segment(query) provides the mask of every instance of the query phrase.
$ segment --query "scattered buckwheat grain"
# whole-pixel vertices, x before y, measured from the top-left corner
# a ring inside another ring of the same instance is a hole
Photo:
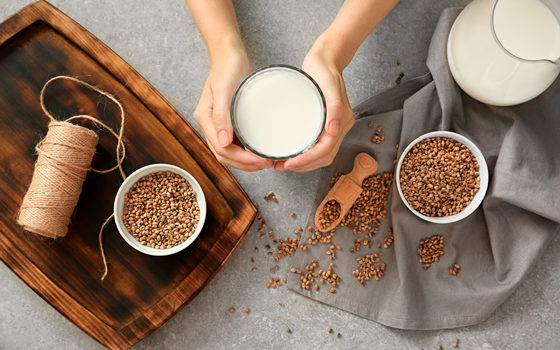
[[[449,271],[450,275],[455,276],[458,274],[461,268],[459,264],[455,263],[449,268]]]
[[[301,270],[292,268],[291,270],[292,272],[300,274],[301,287],[304,289],[309,290],[311,289],[311,285],[318,279],[321,284],[324,284],[325,282],[330,283],[331,287],[329,290],[331,293],[335,293],[340,278],[334,271],[332,263],[330,263],[326,271],[319,269],[316,273],[315,270],[318,266],[318,263],[316,259],[313,259],[311,264],[306,266],[306,271],[302,274]],[[315,284],[314,289],[319,290],[318,284]]]
[[[332,237],[334,237],[337,231],[333,230],[327,233],[325,232],[316,231],[312,234],[308,240],[308,244],[312,245],[316,245],[318,243],[322,243],[324,244],[331,243]]]
[[[434,235],[426,239],[420,240],[419,248],[417,250],[419,257],[419,262],[423,265],[424,269],[428,269],[432,263],[439,261],[439,257],[444,254],[443,250],[444,246],[444,238],[440,235]]]
[[[384,136],[382,132],[382,126],[378,126],[376,129],[375,133],[371,140],[371,142],[378,144],[379,144],[384,141]]]
[[[278,278],[273,277],[269,277],[268,281],[266,285],[266,288],[276,288],[280,286],[282,286],[282,282],[281,282],[280,278],[276,277]]]
[[[352,273],[357,279],[360,284],[363,285],[373,277],[376,281],[377,280],[381,279],[383,275],[386,268],[385,262],[382,262],[380,256],[383,252],[373,253],[357,258],[357,267],[359,268]]]
[[[261,213],[259,211],[256,216],[257,220],[259,221],[259,225],[258,232],[262,232],[266,226],[266,222],[263,217]],[[263,238],[264,236],[264,234],[261,234],[260,238]]]
[[[394,235],[392,227],[389,227],[388,232],[388,237],[385,238],[383,243],[383,247],[386,248],[388,248],[393,243],[394,239]]]
[[[336,258],[336,254],[335,252],[336,246],[333,244],[331,244],[330,249],[326,251],[326,253],[329,257],[329,259],[334,260]]]
[[[285,257],[293,255],[296,251],[299,244],[300,238],[301,237],[293,237],[295,238],[285,237],[287,238],[280,239],[280,243],[277,247],[277,253],[275,257],[274,258],[275,262]]]
[[[404,77],[404,73],[402,71],[397,78],[395,82],[397,83],[395,84],[400,84],[403,77]]]
[[[276,197],[274,192],[270,191],[264,196],[264,199],[267,201],[276,201],[277,203],[277,197]]]

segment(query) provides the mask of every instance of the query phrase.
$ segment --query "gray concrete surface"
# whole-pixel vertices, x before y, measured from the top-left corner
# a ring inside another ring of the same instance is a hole
[[[449,350],[456,337],[461,339],[461,349],[560,349],[560,254],[560,239],[555,239],[535,267],[533,273],[488,321],[476,326],[444,331],[403,331],[389,328],[313,301],[289,291],[284,286],[273,291],[265,288],[269,268],[275,265],[267,255],[254,253],[254,246],[262,247],[266,243],[258,238],[257,225],[253,225],[240,247],[213,281],[185,308],[158,330],[137,345],[136,349],[219,349],[242,348],[300,349],[317,348],[340,349],[435,349],[439,343]],[[52,0],[53,4],[69,15],[103,41],[145,77],[190,121],[209,68],[206,49],[183,0]],[[345,73],[350,100],[354,104],[374,93],[391,86],[401,70],[406,74],[405,79],[427,72],[424,62],[430,37],[440,11],[445,7],[466,5],[467,0],[403,0],[366,41]],[[342,2],[337,0],[314,1],[240,0],[235,2],[242,32],[254,67],[275,63],[299,65],[313,41],[330,23]],[[0,265],[0,349],[98,349],[102,347],[46,303],[4,265]],[[234,175],[260,208],[272,228],[282,237],[291,233],[304,222],[310,211],[320,171],[304,174],[277,173],[269,171],[253,174],[233,171]],[[0,21],[31,2],[26,0],[0,0]],[[269,190],[276,191],[279,204],[266,203],[262,196]],[[289,258],[280,262],[280,275],[286,275],[289,265]],[[338,339],[326,332],[329,326],[343,335]],[[259,272],[251,273],[251,257],[255,257]],[[238,310],[234,314],[227,311],[232,305]],[[294,220],[288,215],[293,211],[298,214]],[[243,311],[247,306],[252,310],[248,316]],[[394,64],[397,58],[403,63],[398,67]],[[285,333],[287,326],[293,330],[292,334]]]

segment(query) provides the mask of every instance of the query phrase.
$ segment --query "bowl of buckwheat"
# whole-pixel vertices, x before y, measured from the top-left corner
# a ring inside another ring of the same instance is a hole
[[[179,167],[168,164],[152,164],[139,169],[127,177],[121,185],[115,198],[114,205],[114,214],[116,225],[122,237],[131,247],[145,254],[156,256],[164,256],[173,254],[181,251],[193,243],[202,230],[206,215],[206,202],[201,186],[191,174]]]
[[[479,148],[470,140],[464,136],[450,131],[435,131],[420,136],[410,143],[404,150],[397,164],[396,173],[396,183],[400,197],[409,210],[417,216],[427,221],[442,224],[455,222],[464,219],[475,211],[482,202],[488,187],[489,175],[487,165],[483,155]]]

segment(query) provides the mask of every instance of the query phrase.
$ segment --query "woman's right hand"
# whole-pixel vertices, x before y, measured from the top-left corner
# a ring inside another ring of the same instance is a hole
[[[247,171],[256,171],[272,167],[273,161],[259,157],[233,142],[233,129],[230,117],[230,106],[233,95],[238,84],[251,70],[247,54],[243,46],[239,47],[222,48],[217,56],[211,58],[211,69],[194,114],[194,118],[198,126],[204,134],[210,148],[218,160],[225,165]]]

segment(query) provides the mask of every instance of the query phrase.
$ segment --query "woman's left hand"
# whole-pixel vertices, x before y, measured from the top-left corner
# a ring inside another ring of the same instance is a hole
[[[344,82],[342,75],[342,70],[337,67],[334,61],[330,59],[319,51],[312,49],[307,55],[303,62],[302,69],[312,77],[317,83],[323,92],[325,99],[327,111],[327,115],[325,127],[318,141],[310,150],[299,156],[287,160],[276,162],[275,169],[283,171],[306,172],[330,165],[334,159],[336,155],[344,137],[352,127],[354,123],[353,111],[349,103]]]

